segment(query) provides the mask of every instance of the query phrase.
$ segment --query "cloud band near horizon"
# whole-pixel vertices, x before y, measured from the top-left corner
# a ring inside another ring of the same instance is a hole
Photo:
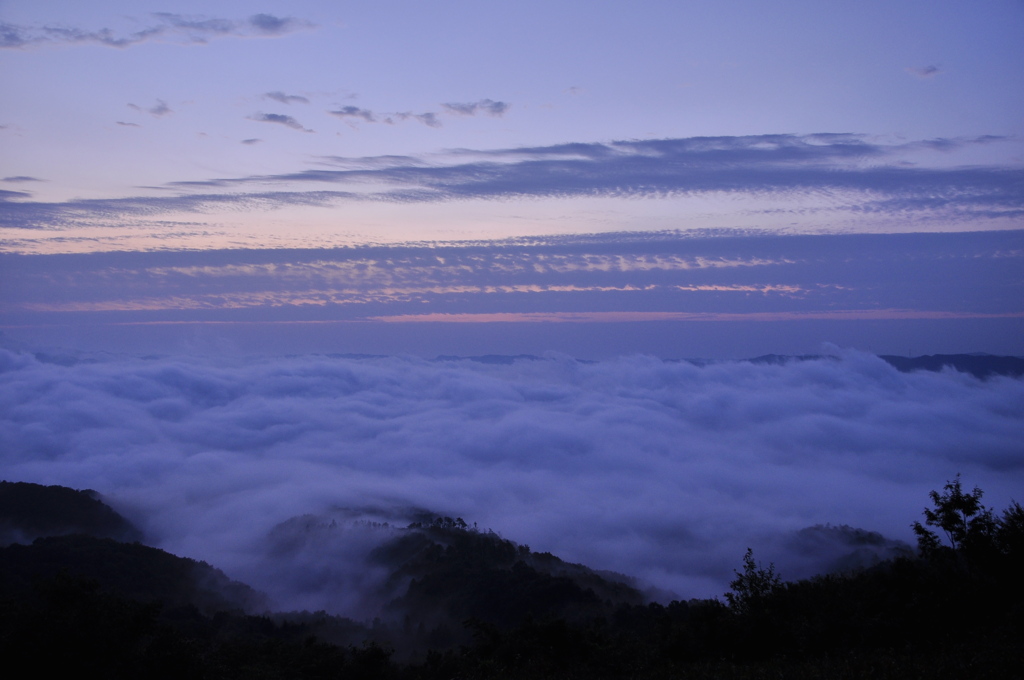
[[[176,191],[176,195],[69,200],[51,203],[27,200],[21,195],[8,195],[0,212],[0,226],[18,229],[58,228],[89,220],[113,221],[149,215],[237,210],[265,211],[293,206],[335,206],[346,202],[431,203],[471,200],[590,198],[661,198],[710,195],[773,196],[792,201],[793,215],[821,210],[842,212],[868,221],[874,217],[930,218],[936,221],[1016,220],[1024,217],[1024,169],[1016,167],[931,167],[911,164],[903,158],[909,154],[949,152],[974,145],[1006,141],[995,138],[941,139],[896,145],[873,143],[851,133],[671,139],[571,144],[491,150],[452,150],[428,156],[390,156],[378,158],[321,157],[314,162],[321,167],[286,173],[170,182],[162,189]],[[306,130],[290,116],[262,114],[258,119]]]
[[[55,323],[61,318],[113,322],[247,322],[356,321],[425,323],[568,322],[845,319],[954,319],[1019,318],[1024,312],[1019,292],[1024,283],[1024,230],[941,234],[764,236],[612,235],[521,244],[514,241],[460,246],[372,247],[325,250],[241,250],[0,256],[4,297],[0,305],[0,325]]]

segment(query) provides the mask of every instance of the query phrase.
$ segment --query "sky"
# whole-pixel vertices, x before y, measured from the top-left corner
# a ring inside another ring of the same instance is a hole
[[[0,7],[0,233],[0,328],[7,343],[132,351],[326,352],[456,354],[563,352],[591,359],[641,352],[663,357],[735,358],[765,353],[814,353],[824,342],[884,353],[981,351],[1024,355],[1022,88],[1024,5],[1006,0],[966,8],[958,2],[867,2],[843,7],[810,2],[619,3],[333,2],[196,2],[4,2]]]

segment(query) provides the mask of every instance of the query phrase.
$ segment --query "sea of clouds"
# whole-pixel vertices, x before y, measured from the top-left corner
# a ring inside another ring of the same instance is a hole
[[[733,361],[700,366],[637,355],[590,364],[557,355],[505,364],[408,358],[351,358],[322,356],[235,358],[77,356],[59,360],[0,349],[0,479],[95,489],[144,531],[148,542],[173,553],[202,559],[267,592],[282,606],[368,615],[358,593],[370,591],[381,575],[362,561],[387,532],[358,529],[310,533],[309,526],[361,518],[403,524],[420,509],[465,520],[570,561],[623,573],[682,598],[721,596],[748,546],[759,561],[774,562],[784,578],[804,577],[831,566],[850,548],[835,531],[800,531],[818,524],[848,525],[912,543],[910,523],[920,518],[929,492],[961,472],[966,486],[985,489],[985,501],[1001,510],[1013,499],[1024,502],[1024,380],[998,377],[984,381],[956,372],[902,374],[872,355],[832,348],[830,357],[775,365]]]

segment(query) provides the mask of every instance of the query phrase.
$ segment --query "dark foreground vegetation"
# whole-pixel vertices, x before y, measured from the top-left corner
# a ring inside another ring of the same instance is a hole
[[[47,673],[110,678],[746,678],[1024,678],[1024,509],[1016,503],[999,515],[982,506],[980,490],[964,491],[958,478],[932,494],[932,506],[916,526],[920,555],[886,562],[856,572],[787,583],[747,552],[724,602],[712,600],[651,604],[625,577],[595,572],[467,526],[461,519],[441,518],[397,530],[371,557],[392,574],[385,586],[394,596],[372,624],[316,613],[268,614],[259,594],[208,565],[135,543],[113,540],[105,527],[92,536],[82,525],[76,493],[98,502],[93,494],[27,484],[0,483],[0,507],[7,532],[40,533],[32,507],[47,515],[51,534],[0,549],[0,650],[8,667]],[[104,505],[102,526],[124,531],[124,521]],[[33,532],[18,528],[17,523],[35,522]]]

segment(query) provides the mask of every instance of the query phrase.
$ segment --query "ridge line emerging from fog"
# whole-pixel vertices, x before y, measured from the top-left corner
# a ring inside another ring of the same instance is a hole
[[[1024,312],[992,313],[958,312],[902,309],[880,309],[876,310],[847,310],[796,312],[761,312],[739,313],[689,312],[640,312],[622,311],[600,312],[469,313],[451,314],[440,313],[369,317],[371,321],[399,323],[474,323],[573,322],[577,323],[600,322],[679,321],[764,321],[821,320],[948,319],[989,318],[1024,318]]]

